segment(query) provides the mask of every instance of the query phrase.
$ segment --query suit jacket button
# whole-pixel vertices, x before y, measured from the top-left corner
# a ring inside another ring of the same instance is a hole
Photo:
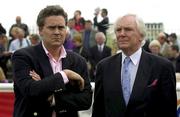
[[[36,116],[39,114],[36,112],[34,112],[33,115]]]
[[[67,112],[67,110],[60,110],[59,113],[63,113]]]
[[[64,89],[57,89],[59,90],[55,90],[54,92],[60,92]]]

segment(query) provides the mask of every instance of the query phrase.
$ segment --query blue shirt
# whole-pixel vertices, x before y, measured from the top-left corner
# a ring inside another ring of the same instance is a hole
[[[130,56],[131,61],[130,66],[131,75],[130,73],[131,76],[129,77],[131,78],[130,83],[130,85],[131,89],[130,87],[131,91],[132,91],[132,90],[136,76],[139,64],[139,63],[141,56],[142,52],[142,48],[139,48],[137,51]],[[126,56],[123,52],[122,50],[122,64],[123,66],[123,62],[126,57]],[[121,82],[122,80],[122,71],[124,70],[121,70]],[[120,67],[123,68],[123,67],[124,66]]]
[[[30,44],[29,40],[28,40],[25,38],[23,38],[22,41],[22,46],[20,43],[20,39],[16,39],[11,42],[9,49],[10,52],[13,52],[21,48],[23,48],[29,46]]]

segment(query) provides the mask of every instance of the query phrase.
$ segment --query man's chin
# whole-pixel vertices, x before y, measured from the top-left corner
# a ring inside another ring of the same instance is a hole
[[[62,43],[53,43],[54,48],[55,47],[59,47],[63,45]]]
[[[121,50],[129,48],[129,46],[127,45],[122,45],[118,47],[120,48],[118,49],[122,49]]]

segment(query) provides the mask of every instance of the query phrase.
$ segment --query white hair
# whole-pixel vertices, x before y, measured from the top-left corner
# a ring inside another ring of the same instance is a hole
[[[99,37],[103,37],[104,41],[106,39],[105,34],[102,32],[97,32],[95,36],[95,38]]]
[[[141,44],[142,43],[141,45],[143,46],[145,42],[146,32],[146,28],[144,23],[142,19],[143,18],[141,18],[134,14],[129,14],[125,15],[121,17],[118,18],[115,23],[114,26],[115,31],[116,31],[118,24],[118,23],[122,18],[127,16],[131,16],[135,17],[135,21],[137,25],[137,28],[141,35],[143,40],[142,40]]]

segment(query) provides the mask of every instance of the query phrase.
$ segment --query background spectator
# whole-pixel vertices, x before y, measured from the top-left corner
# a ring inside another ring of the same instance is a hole
[[[83,17],[81,15],[81,11],[80,10],[76,10],[74,13],[75,27],[74,28],[78,31],[80,32],[83,31],[85,23],[85,21]]]
[[[103,32],[106,36],[106,31],[109,27],[109,22],[108,13],[107,9],[103,8],[101,11],[101,16],[103,19],[99,22],[98,23],[98,18],[99,12],[95,13],[94,22],[94,26],[97,27],[98,31],[101,32]]]
[[[24,35],[25,39],[29,34],[29,30],[27,24],[21,22],[21,18],[22,17],[18,16],[16,18],[16,23],[12,25],[9,31],[9,36],[12,37],[11,32],[12,28],[14,27],[18,27],[24,30],[25,34]]]
[[[160,53],[161,45],[158,40],[154,40],[150,42],[149,47],[150,51],[152,54],[162,56]]]

